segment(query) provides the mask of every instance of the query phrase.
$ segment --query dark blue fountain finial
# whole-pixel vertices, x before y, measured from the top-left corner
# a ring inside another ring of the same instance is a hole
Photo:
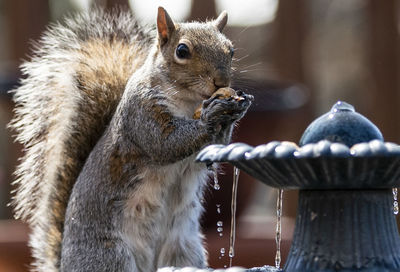
[[[302,146],[311,143],[316,143],[322,140],[327,140],[334,142],[342,143],[350,147],[358,143],[364,142],[368,142],[375,139],[383,141],[383,136],[377,127],[369,120],[362,115],[356,112],[353,106],[345,102],[339,101],[330,109],[332,110],[318,118],[309,125],[305,131],[299,143]]]

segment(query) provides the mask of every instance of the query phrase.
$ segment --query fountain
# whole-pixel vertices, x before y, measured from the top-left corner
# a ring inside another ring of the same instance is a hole
[[[251,175],[266,185],[285,190],[299,189],[298,211],[292,245],[283,271],[347,271],[366,271],[371,272],[400,271],[400,241],[394,213],[398,213],[397,193],[391,189],[400,186],[400,145],[384,142],[382,135],[375,125],[354,110],[352,106],[343,102],[337,102],[329,112],[314,121],[305,131],[298,146],[294,143],[276,141],[254,147],[241,143],[226,145],[211,145],[202,150],[197,157],[197,161],[209,164],[216,162],[228,162]],[[247,271],[281,271],[272,267],[247,269]]]

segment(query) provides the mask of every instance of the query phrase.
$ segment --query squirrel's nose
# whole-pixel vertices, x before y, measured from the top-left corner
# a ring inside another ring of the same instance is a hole
[[[230,76],[228,72],[220,71],[222,70],[217,70],[215,74],[214,80],[214,84],[217,88],[228,87],[230,83]]]

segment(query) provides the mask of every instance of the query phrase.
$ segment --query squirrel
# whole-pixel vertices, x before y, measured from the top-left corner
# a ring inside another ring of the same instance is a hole
[[[233,51],[233,43],[221,32],[227,22],[227,12],[222,12],[215,21],[175,23],[161,6],[157,15],[156,26],[152,28],[141,27],[130,12],[118,11],[108,13],[100,9],[68,18],[63,22],[50,26],[36,45],[33,57],[21,66],[24,76],[19,87],[12,91],[15,104],[15,115],[9,126],[16,131],[16,140],[23,144],[25,153],[16,171],[15,190],[12,202],[16,218],[28,221],[32,231],[29,242],[33,256],[32,271],[118,271],[149,272],[165,266],[186,266],[207,267],[207,261],[199,220],[203,210],[201,201],[208,174],[206,165],[195,163],[195,156],[205,145],[230,142],[233,126],[244,116],[254,97],[238,90],[233,97],[213,95],[218,89],[230,86]],[[202,108],[197,118],[192,118],[199,104]]]

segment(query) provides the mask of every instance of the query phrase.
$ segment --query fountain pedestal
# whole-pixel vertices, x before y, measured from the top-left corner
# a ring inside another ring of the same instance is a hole
[[[301,147],[289,142],[273,142],[255,147],[239,143],[226,146],[222,145],[209,146],[199,153],[197,160],[204,163],[219,162],[228,162],[243,170],[267,185],[284,190],[299,189],[299,203],[294,234],[290,252],[283,271],[322,271],[326,272],[341,271],[366,271],[371,272],[400,271],[400,239],[393,210],[393,196],[391,188],[400,187],[400,145],[384,142],[381,132],[367,119],[354,111],[353,106],[339,101],[330,111],[313,122],[306,130],[300,142]],[[255,271],[268,271],[260,269]]]
[[[284,271],[342,271],[348,269],[352,271],[363,269],[370,272],[395,271],[400,270],[400,240],[395,219],[392,208],[393,204],[393,198],[391,189],[382,189],[378,190],[301,190],[299,194],[298,211],[294,237]]]

